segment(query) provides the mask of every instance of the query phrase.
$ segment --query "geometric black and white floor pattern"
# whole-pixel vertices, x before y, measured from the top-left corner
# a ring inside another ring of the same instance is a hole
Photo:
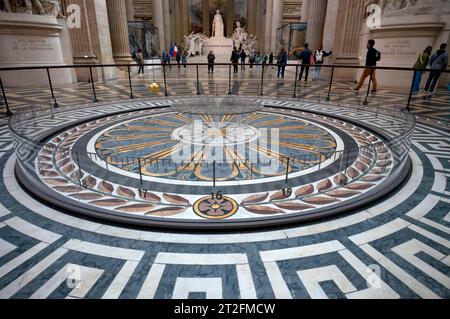
[[[45,205],[25,192],[14,175],[15,156],[6,119],[1,119],[0,130],[0,167],[3,175],[0,181],[0,298],[139,298],[184,299],[209,298],[213,299],[278,298],[450,298],[450,133],[448,129],[418,122],[410,155],[412,162],[412,173],[397,192],[375,202],[368,208],[327,219],[280,228],[255,231],[212,233],[166,231],[128,227],[93,219],[85,219]]]

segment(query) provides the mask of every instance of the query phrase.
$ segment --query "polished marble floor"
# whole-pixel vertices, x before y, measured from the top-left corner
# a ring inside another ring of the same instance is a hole
[[[411,108],[419,117],[410,154],[413,166],[411,175],[398,191],[366,208],[337,217],[308,223],[257,231],[224,232],[220,233],[168,231],[123,226],[68,214],[43,204],[25,192],[14,177],[15,156],[6,117],[0,120],[0,166],[3,177],[0,182],[0,298],[328,298],[450,298],[450,166],[449,93],[441,90],[431,98],[415,97]],[[13,112],[33,104],[49,105],[49,92],[42,89],[10,90],[6,91]],[[79,84],[75,87],[56,87],[56,98],[61,105],[91,102],[92,96],[90,84]],[[168,73],[168,94],[172,96],[196,93],[197,89],[194,73],[180,76],[175,66]],[[126,99],[129,95],[127,78],[105,83],[96,83],[99,100]],[[234,77],[232,92],[254,96],[260,91],[257,68]],[[293,76],[292,71],[283,81],[268,75],[264,85],[264,95],[292,98]],[[201,77],[200,90],[202,94],[224,94],[228,90],[227,69],[215,73],[214,78]],[[404,105],[407,94],[399,90],[386,88],[382,86],[376,97],[369,96],[369,107],[389,103],[394,107]],[[327,93],[327,81],[301,84],[298,95],[307,100],[323,101]],[[360,102],[362,96],[347,91],[348,83],[336,83],[331,99]],[[133,86],[135,97],[152,97],[146,86],[153,80],[149,71],[145,79],[133,77]]]

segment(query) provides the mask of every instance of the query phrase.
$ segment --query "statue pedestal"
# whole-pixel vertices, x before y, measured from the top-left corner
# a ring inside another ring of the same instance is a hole
[[[207,43],[205,45],[205,52],[207,55],[210,51],[214,51],[213,52],[216,57],[215,63],[228,63],[230,59],[232,51],[233,51],[233,40],[228,38],[222,37],[211,37]]]
[[[63,47],[61,39],[61,34],[63,31],[63,25],[59,24],[56,17],[35,15],[22,13],[8,13],[0,12],[0,67],[54,66],[67,65],[64,56],[63,52],[68,53]],[[29,87],[44,86],[48,85],[48,78],[45,70],[27,70],[25,71],[9,71],[1,72],[2,81],[6,87]],[[55,69],[50,71],[53,84],[58,85],[74,82],[74,74],[72,69]]]

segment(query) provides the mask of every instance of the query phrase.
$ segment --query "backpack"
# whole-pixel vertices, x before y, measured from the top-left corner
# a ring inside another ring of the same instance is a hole
[[[316,50],[315,53],[315,61],[319,63],[323,62],[323,53],[322,53],[318,50]]]
[[[376,61],[380,61],[381,59],[381,51],[380,53],[377,49],[376,52]]]

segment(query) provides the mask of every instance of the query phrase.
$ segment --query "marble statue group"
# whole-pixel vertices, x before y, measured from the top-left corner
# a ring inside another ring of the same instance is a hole
[[[35,14],[43,15],[59,17],[63,17],[62,12],[60,0],[0,0],[1,6],[1,10],[5,12]]]
[[[207,36],[201,33],[195,33],[193,32],[187,36],[184,36],[185,47],[185,51],[187,51],[187,56],[194,56],[198,53],[199,55],[203,55],[205,54],[204,50],[205,44],[207,40]]]
[[[185,49],[188,53],[188,56],[203,55],[207,53],[204,49],[207,47],[209,41],[213,40],[221,42],[225,41],[224,32],[224,25],[223,18],[219,10],[217,10],[212,23],[212,36],[211,40],[207,36],[202,33],[192,33],[184,37]],[[231,38],[233,45],[237,49],[241,49],[245,51],[247,55],[256,50],[256,36],[248,33],[238,20],[236,23],[235,29]]]

